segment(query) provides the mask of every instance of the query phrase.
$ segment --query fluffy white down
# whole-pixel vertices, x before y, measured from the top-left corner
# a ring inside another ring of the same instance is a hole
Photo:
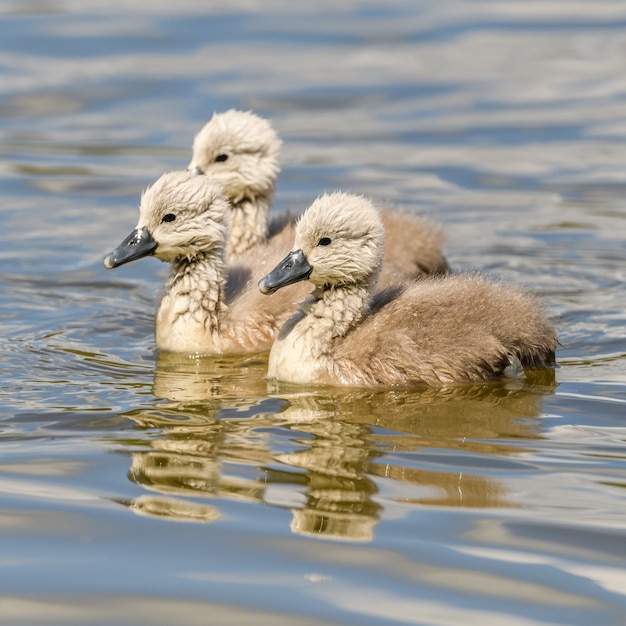
[[[147,230],[156,243],[153,255],[170,264],[171,269],[156,316],[156,343],[160,350],[192,354],[242,353],[269,350],[273,339],[285,320],[294,312],[306,286],[301,285],[276,300],[264,298],[256,288],[257,280],[283,257],[289,244],[279,238],[272,244],[258,244],[231,272],[240,276],[240,283],[229,298],[225,259],[226,234],[230,217],[230,205],[221,193],[221,187],[208,177],[187,172],[172,172],[163,175],[143,194],[137,228]]]
[[[203,173],[221,185],[231,204],[231,222],[228,239],[227,252],[229,261],[234,261],[239,256],[266,239],[268,232],[269,211],[280,169],[279,160],[281,141],[269,122],[251,112],[232,110],[215,114],[194,138],[192,156],[188,169],[192,173]]]
[[[372,292],[382,255],[383,242],[381,221],[376,207],[364,197],[345,194],[324,195],[314,202],[297,224],[295,247],[301,249],[312,268],[310,279],[317,287],[312,298],[284,326],[270,350],[268,378],[292,383],[370,386],[441,385],[492,380],[506,376],[520,364],[525,368],[543,368],[553,365],[556,346],[556,334],[543,315],[535,299],[528,294],[475,275],[459,275],[431,278],[415,282],[372,298]]]
[[[280,219],[269,221],[270,209],[280,168],[279,161],[281,141],[270,122],[249,111],[229,110],[214,115],[195,137],[189,171],[203,172],[221,185],[232,206],[227,248],[227,260],[232,266],[243,255],[260,243],[267,241],[285,222]],[[387,246],[380,276],[380,287],[402,284],[406,281],[435,274],[444,274],[450,270],[442,251],[443,234],[437,226],[424,217],[387,210],[381,213],[386,233]],[[280,236],[293,235],[293,225],[287,220],[286,232],[282,232]]]

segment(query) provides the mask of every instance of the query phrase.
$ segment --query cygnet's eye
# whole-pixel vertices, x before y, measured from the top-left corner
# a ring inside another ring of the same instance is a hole
[[[219,153],[215,158],[215,162],[223,162],[227,160],[228,158],[228,154],[223,153]]]
[[[331,243],[331,239],[328,237],[324,237],[320,239],[318,243],[318,246],[326,246],[330,244]]]
[[[162,219],[162,223],[172,222],[176,219],[176,215],[172,213],[167,213],[169,214],[164,215]]]

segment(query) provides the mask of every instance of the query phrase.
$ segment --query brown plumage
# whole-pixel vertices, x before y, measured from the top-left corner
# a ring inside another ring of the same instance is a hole
[[[439,385],[485,381],[522,374],[524,368],[545,368],[554,364],[557,341],[555,332],[546,320],[532,296],[513,287],[497,284],[477,275],[461,275],[430,278],[389,290],[371,298],[383,252],[383,226],[377,208],[366,198],[341,193],[319,197],[303,215],[297,226],[294,250],[258,284],[263,293],[272,293],[284,285],[308,279],[316,286],[312,296],[282,328],[270,352],[268,377],[286,382],[365,386],[418,385]]]
[[[226,281],[225,247],[230,205],[221,192],[221,188],[207,177],[183,172],[172,172],[162,176],[143,194],[137,228],[103,262],[108,269],[151,254],[172,265],[156,317],[156,345],[161,350],[194,354],[216,354],[267,351],[281,325],[292,313],[308,289],[305,284],[286,291],[285,297],[272,302],[260,294],[256,286],[259,277],[269,270],[289,249],[289,242],[280,237],[255,247],[253,256],[241,258],[233,277],[234,286],[229,287]]]
[[[194,138],[192,157],[188,168],[190,172],[205,174],[222,185],[223,192],[231,202],[231,213],[227,249],[228,265],[237,265],[243,255],[272,236],[279,229],[276,222],[269,223],[269,212],[279,170],[279,156],[281,141],[270,122],[248,111],[229,110],[214,115]],[[428,219],[398,212],[383,211],[382,215],[385,228],[386,248],[379,283],[381,288],[430,275],[447,273],[450,269],[441,249],[443,238],[442,231]],[[291,244],[295,235],[293,222],[283,222],[282,237],[291,237]]]

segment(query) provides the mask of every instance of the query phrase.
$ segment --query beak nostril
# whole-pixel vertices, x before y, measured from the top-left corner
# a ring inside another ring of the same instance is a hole
[[[105,267],[109,269],[113,268],[133,260],[154,254],[157,248],[157,244],[154,240],[149,231],[145,227],[134,231],[113,251],[104,260]]]
[[[309,278],[313,269],[309,264],[302,250],[298,250],[291,252],[268,274],[259,281],[259,288],[263,294],[268,295],[283,287]]]

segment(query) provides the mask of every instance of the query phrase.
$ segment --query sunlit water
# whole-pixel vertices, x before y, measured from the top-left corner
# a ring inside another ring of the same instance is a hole
[[[0,425],[0,622],[8,624],[494,624],[624,624],[626,608],[626,313],[624,305],[626,218],[626,5],[613,2],[418,2],[414,0],[321,2],[102,2],[6,0],[0,7],[0,310],[2,363]],[[495,384],[444,392],[305,389],[267,386],[264,356],[195,359],[156,354],[153,339],[154,306],[166,268],[151,258],[108,272],[101,259],[135,224],[141,190],[165,171],[186,167],[193,135],[216,109],[252,109],[272,119],[285,144],[275,211],[303,209],[322,191],[340,188],[365,193],[440,221],[447,233],[446,254],[455,268],[476,268],[539,293],[560,335],[559,369],[521,383]]]

